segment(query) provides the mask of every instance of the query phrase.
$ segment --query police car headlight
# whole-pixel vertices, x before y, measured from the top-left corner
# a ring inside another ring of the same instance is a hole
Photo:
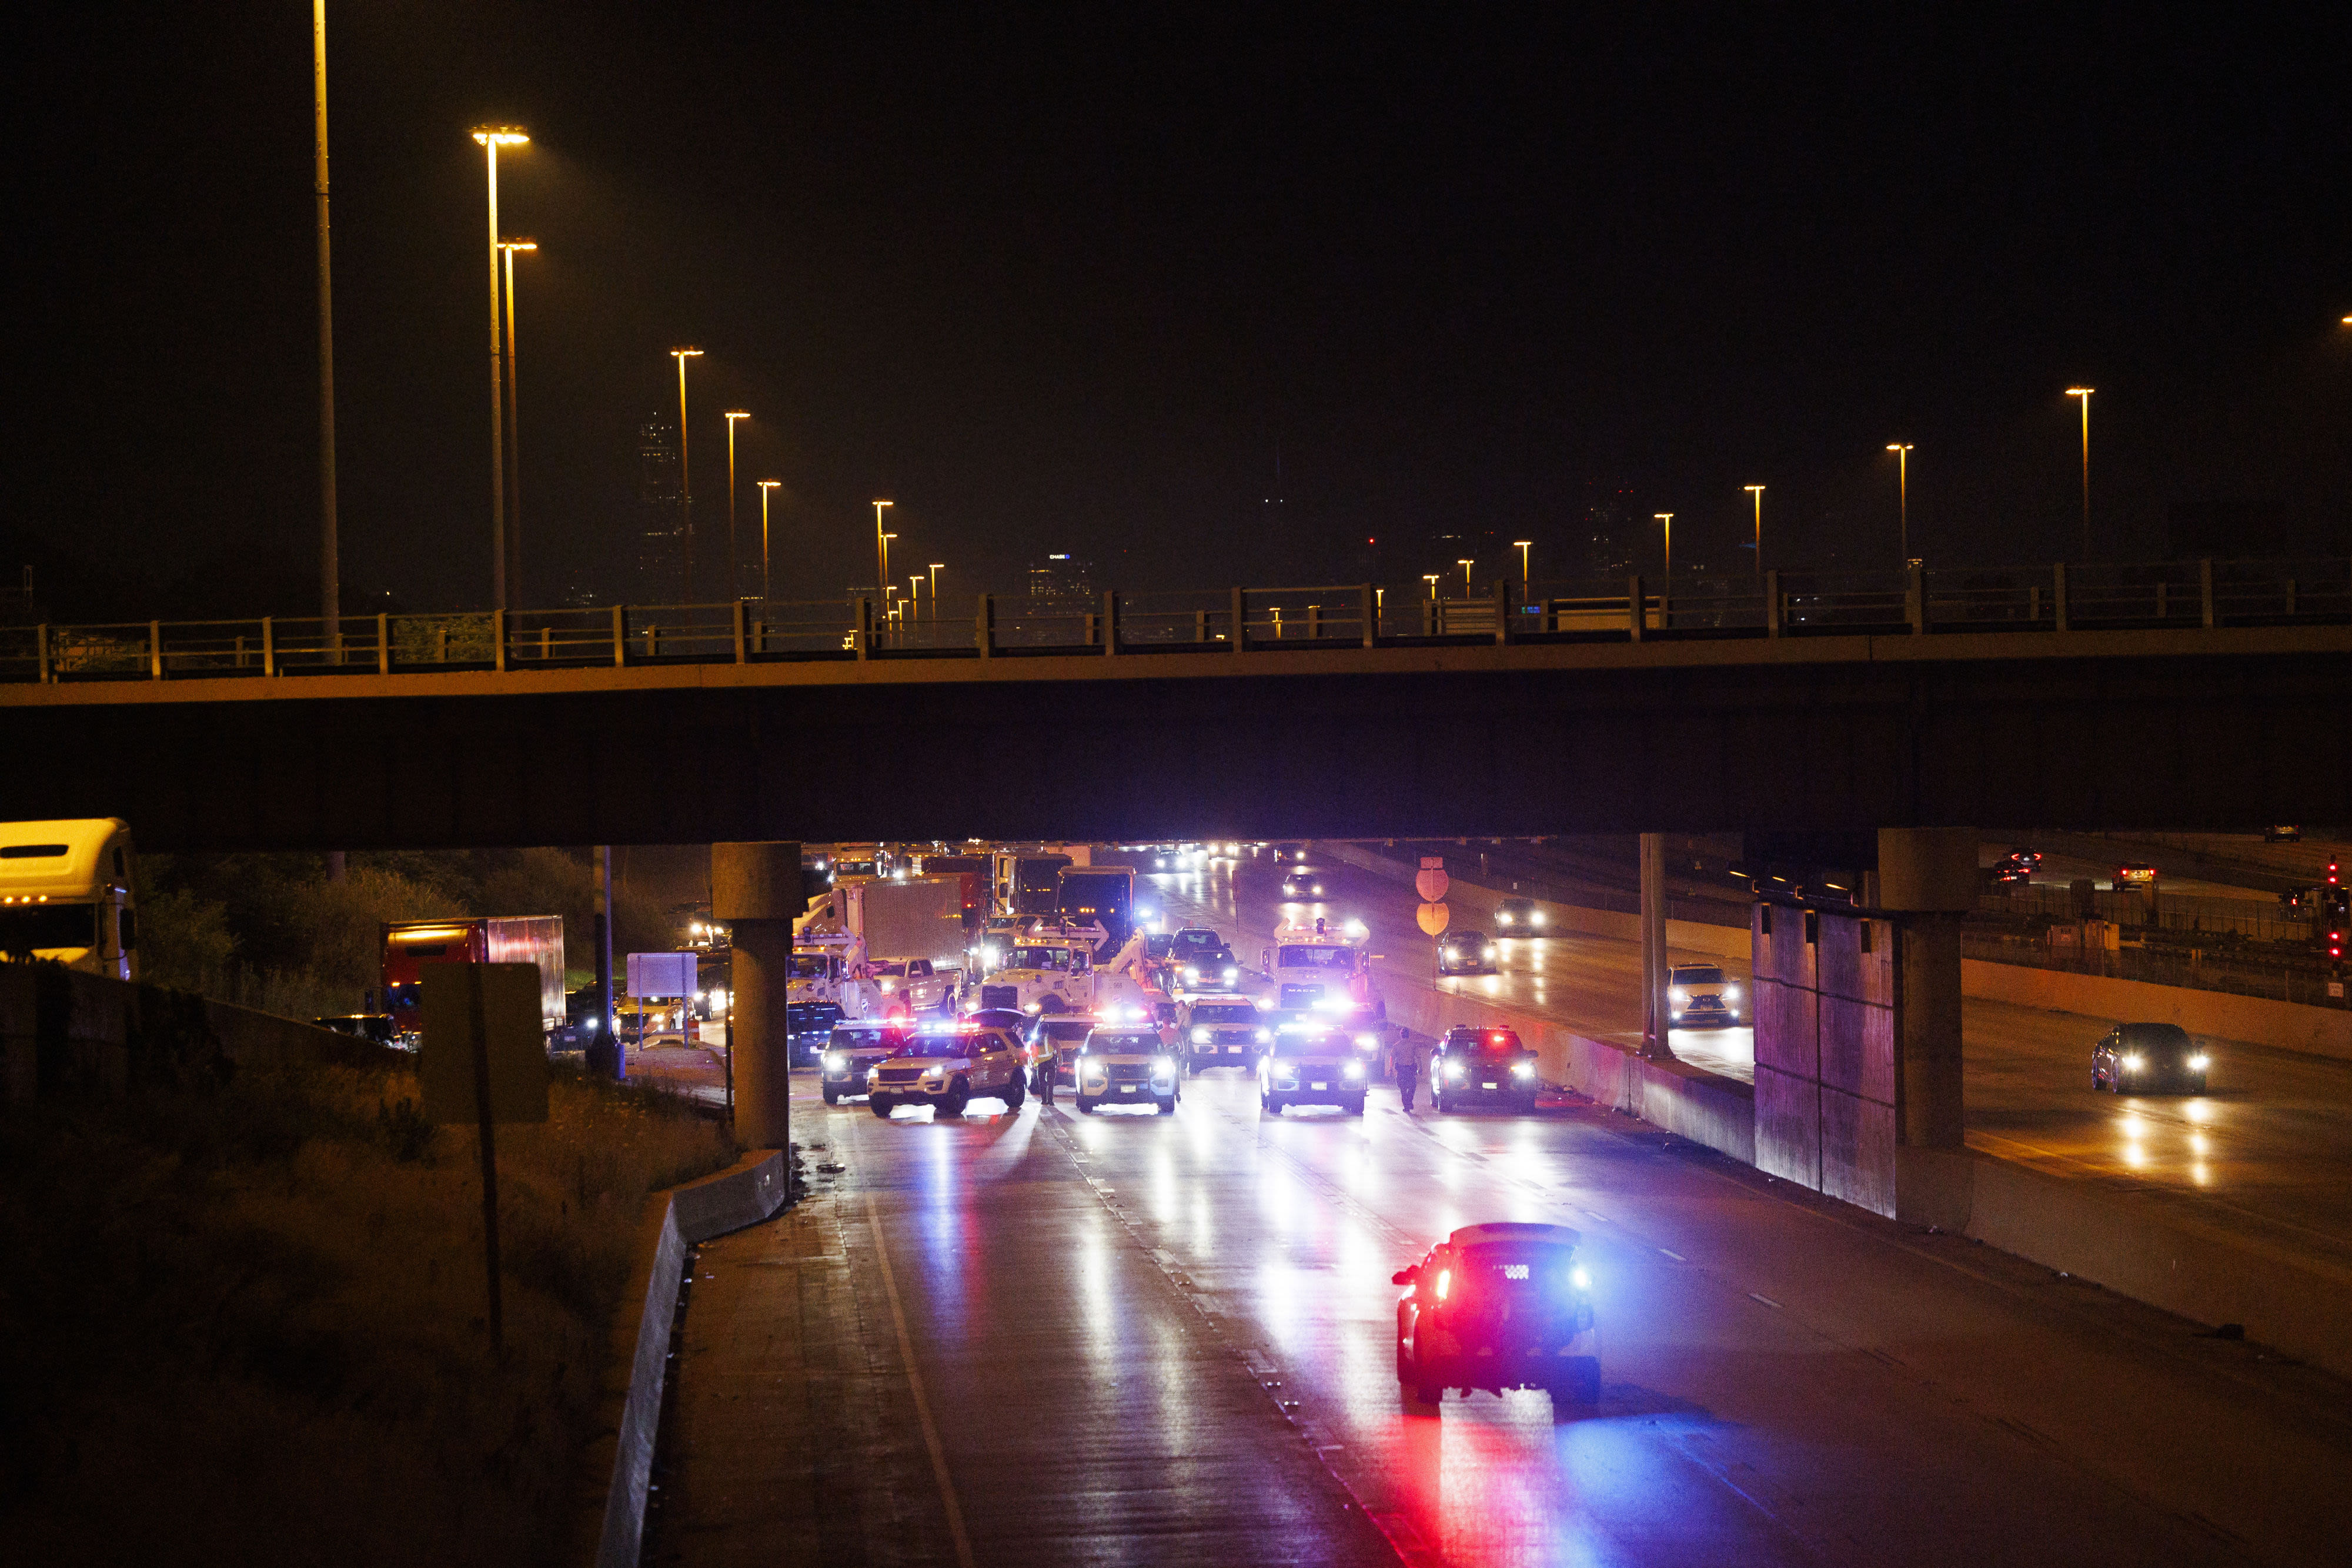
[[[1741,992],[1736,985],[1727,985],[1722,991],[1723,998],[1728,1003],[1736,1003],[1739,998]]]
[[[935,1065],[926,1070],[923,1076],[926,1080],[937,1080],[943,1077],[945,1070],[943,1066]]]
[[[1377,1037],[1372,1034],[1367,1033],[1355,1036],[1355,1042],[1358,1048],[1368,1052],[1377,1051],[1379,1044]]]
[[[1227,966],[1223,972],[1223,977],[1229,982],[1235,980],[1237,977],[1237,968],[1233,966]]]
[[[1685,989],[1677,986],[1670,990],[1670,1000],[1678,1005],[1686,1004],[1689,998]]]
[[[1534,1070],[1533,1063],[1524,1061],[1513,1063],[1513,1076],[1520,1078],[1528,1078],[1533,1075]]]
[[[824,1068],[829,1073],[838,1073],[845,1071],[845,1058],[841,1052],[828,1052],[824,1059]]]
[[[1449,1064],[1446,1071],[1446,1076],[1451,1081],[1462,1081],[1465,1075],[1465,1068],[1459,1062]]]
[[[1591,1281],[1588,1271],[1580,1265],[1571,1270],[1570,1282],[1578,1291],[1590,1291],[1591,1285]]]
[[[1191,1032],[1191,1039],[1194,1043],[1202,1044],[1210,1043],[1212,1031],[1206,1027],[1195,1027]]]
[[[1344,1064],[1344,1076],[1352,1079],[1360,1079],[1364,1074],[1364,1065],[1361,1061],[1350,1060]]]
[[[593,1033],[597,1031],[600,1026],[600,1020],[593,1017],[583,1020],[582,1027],[587,1031]]]
[[[1273,1038],[1270,1030],[1265,1028],[1260,1028],[1255,1032],[1255,1040],[1260,1043],[1270,1043]]]
[[[1164,1056],[1155,1056],[1151,1062],[1151,1071],[1154,1078],[1162,1078],[1171,1076],[1175,1071],[1175,1063],[1171,1059]]]

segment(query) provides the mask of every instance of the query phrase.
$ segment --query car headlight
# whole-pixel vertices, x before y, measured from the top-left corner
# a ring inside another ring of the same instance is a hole
[[[1258,1043],[1270,1043],[1273,1038],[1270,1030],[1261,1027],[1255,1032],[1255,1038]]]
[[[1515,918],[1509,914],[1497,911],[1496,923],[1502,925],[1508,925],[1513,924]]]
[[[1154,1077],[1165,1077],[1172,1075],[1175,1070],[1175,1064],[1171,1059],[1164,1056],[1157,1056],[1152,1059],[1151,1071]]]
[[[1034,1001],[1024,1006],[1024,1011],[1033,1014],[1040,1013],[1042,1003]]]
[[[1578,1291],[1590,1291],[1591,1283],[1590,1274],[1582,1266],[1573,1268],[1570,1274],[1570,1282]]]
[[[1458,949],[1450,947],[1444,950],[1444,957],[1450,961],[1458,959],[1459,954]]]
[[[1446,1071],[1446,1076],[1451,1081],[1460,1081],[1465,1076],[1465,1071],[1463,1065],[1457,1062],[1449,1064]]]
[[[1089,1062],[1086,1066],[1086,1076],[1089,1082],[1098,1083],[1105,1081],[1107,1070],[1104,1064]]]
[[[1685,990],[1682,988],[1676,987],[1670,989],[1670,1000],[1678,1005],[1686,1004],[1689,998]]]
[[[1482,957],[1492,960],[1496,955],[1496,948],[1490,944],[1482,949]]]
[[[1229,982],[1235,980],[1237,977],[1237,967],[1233,966],[1227,966],[1223,972],[1223,977]]]
[[[600,1029],[600,1019],[592,1017],[583,1020],[582,1026],[587,1032],[595,1033]]]
[[[944,1067],[935,1065],[926,1070],[923,1075],[926,1080],[937,1080],[944,1077]]]
[[[1205,1026],[1192,1028],[1191,1038],[1195,1044],[1205,1044],[1211,1041],[1211,1030]]]
[[[1369,1053],[1378,1051],[1379,1043],[1377,1037],[1372,1034],[1359,1034],[1354,1040],[1358,1048]]]
[[[1364,1074],[1364,1065],[1361,1061],[1350,1060],[1344,1064],[1344,1073],[1346,1077],[1353,1079],[1361,1078]]]
[[[2191,1071],[2201,1072],[2208,1069],[2210,1059],[2206,1054],[2199,1053],[2189,1058],[2188,1066]]]
[[[1532,1076],[1534,1071],[1534,1063],[1525,1061],[1520,1061],[1514,1063],[1512,1069],[1513,1076],[1520,1078],[1528,1078]]]
[[[1187,966],[1183,971],[1184,978],[1189,982],[1197,982],[1200,977],[1200,972],[1197,966]]]
[[[2121,1058],[2121,1065],[2126,1071],[2137,1071],[2142,1066],[2142,1058],[2137,1054],[2127,1054]]]
[[[1727,985],[1722,991],[1723,998],[1728,1003],[1735,1003],[1738,1000],[1740,994],[1739,988],[1736,986]]]
[[[1530,913],[1529,919],[1531,925],[1541,925],[1547,923],[1547,916],[1540,911]]]
[[[824,1067],[828,1073],[837,1073],[845,1071],[845,1058],[840,1052],[828,1052],[824,1059]]]
[[[880,982],[879,988],[885,995],[894,993],[896,982],[892,978],[885,977]]]

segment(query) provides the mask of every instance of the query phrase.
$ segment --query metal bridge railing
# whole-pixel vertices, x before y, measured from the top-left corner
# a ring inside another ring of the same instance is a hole
[[[872,600],[852,598],[342,617],[336,635],[320,617],[0,626],[0,683],[151,680],[794,661],[1141,654],[1162,652],[1283,653],[1352,647],[1719,639],[2337,624],[2352,622],[2352,560],[2329,559],[1831,573],[1807,572],[1500,581],[1483,593],[1454,593],[1444,580],[1016,598],[979,595],[974,615],[877,612]]]

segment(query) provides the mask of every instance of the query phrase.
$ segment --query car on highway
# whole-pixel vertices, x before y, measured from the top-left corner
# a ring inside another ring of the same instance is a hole
[[[1364,1113],[1368,1083],[1377,1060],[1376,1051],[1367,1050],[1349,1029],[1302,1020],[1275,1030],[1257,1063],[1262,1113],[1278,1116],[1289,1105],[1329,1104],[1357,1117]]]
[[[1188,927],[1175,933],[1171,954],[1171,967],[1176,986],[1190,990],[1223,990],[1238,982],[1240,973],[1237,959],[1227,944],[1212,928]]]
[[[1273,1037],[1255,1002],[1245,995],[1212,993],[1192,995],[1180,1004],[1177,1023],[1178,1040],[1188,1072],[1216,1065],[1254,1067],[1256,1058]]]
[[[1499,900],[1493,917],[1499,935],[1516,936],[1536,936],[1548,935],[1549,915],[1532,898],[1513,896]]]
[[[1008,1112],[1018,1112],[1026,1097],[1026,1052],[1012,1030],[961,1020],[951,1024],[925,1026],[911,1034],[898,1051],[872,1064],[867,1073],[867,1101],[876,1116],[887,1119],[899,1107],[929,1104],[941,1119],[961,1116],[973,1099],[998,1098]]]
[[[1448,932],[1437,939],[1437,969],[1440,976],[1496,973],[1497,946],[1481,931],[1470,927]]]
[[[1991,868],[1990,876],[1995,883],[2005,884],[2029,883],[2041,868],[2043,858],[2038,851],[2021,847],[2013,849]]]
[[[1410,1414],[1434,1414],[1446,1389],[1475,1390],[1541,1389],[1549,1393],[1558,1416],[1564,1402],[1591,1407],[1601,1401],[1600,1344],[1590,1275],[1577,1257],[1580,1234],[1569,1228],[1541,1223],[1490,1223],[1458,1228],[1417,1262],[1392,1275],[1392,1282],[1406,1287],[1396,1310],[1395,1365],[1403,1402]]]
[[[1283,895],[1286,898],[1322,898],[1325,894],[1324,883],[1320,873],[1307,868],[1301,867],[1286,872],[1283,883]]]
[[[1732,1027],[1741,1022],[1742,988],[1728,978],[1719,965],[1704,964],[1670,966],[1668,979],[1669,1023],[1687,1029]]]
[[[844,1019],[834,1026],[820,1052],[819,1064],[823,1099],[828,1106],[867,1095],[870,1071],[879,1062],[902,1051],[914,1038],[916,1030],[906,1019]]]
[[[2201,1093],[2207,1089],[2210,1053],[2178,1024],[2160,1022],[2126,1022],[2118,1024],[2093,1047],[2092,1085],[2118,1094],[2170,1092]]]
[[[1181,1066],[1155,1027],[1146,1024],[1126,1023],[1095,1027],[1079,1051],[1074,1065],[1076,1110],[1090,1114],[1105,1104],[1154,1104],[1159,1114],[1172,1114],[1181,1097]]]
[[[1535,1054],[1513,1030],[1456,1026],[1442,1039],[1429,1066],[1432,1106],[1439,1112],[1457,1111],[1481,1104],[1499,1105],[1532,1113],[1539,1088]]]

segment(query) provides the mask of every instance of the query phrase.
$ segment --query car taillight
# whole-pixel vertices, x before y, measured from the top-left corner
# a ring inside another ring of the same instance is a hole
[[[1435,1291],[1436,1299],[1441,1302],[1445,1301],[1449,1296],[1451,1274],[1449,1270],[1441,1270],[1436,1284]]]

